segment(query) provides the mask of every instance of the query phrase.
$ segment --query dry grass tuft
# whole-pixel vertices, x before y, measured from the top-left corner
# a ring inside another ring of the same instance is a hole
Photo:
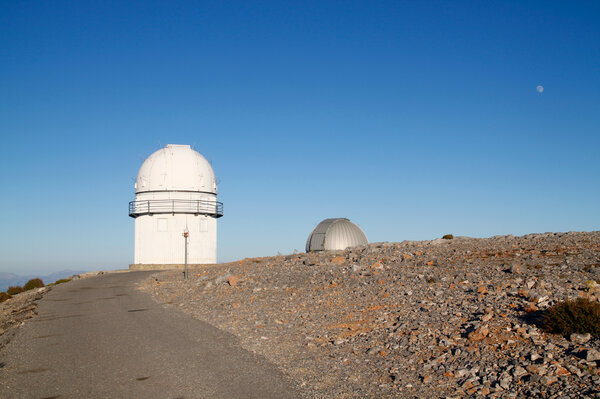
[[[542,316],[541,323],[544,330],[552,333],[568,335],[572,333],[589,333],[595,335],[600,335],[600,304],[589,300],[585,298],[579,298],[575,300],[569,300],[561,302],[547,309]]]
[[[34,279],[32,279],[27,282],[23,287],[25,291],[28,291],[33,289],[38,288],[44,287],[44,284],[42,280],[38,278]]]
[[[19,286],[11,286],[7,289],[6,293],[12,296],[20,293],[25,291],[23,287]]]

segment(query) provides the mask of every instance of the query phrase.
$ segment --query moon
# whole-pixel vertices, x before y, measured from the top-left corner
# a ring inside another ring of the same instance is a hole
[[[539,93],[543,93],[544,89],[545,88],[541,85],[538,85],[536,88],[537,92]]]

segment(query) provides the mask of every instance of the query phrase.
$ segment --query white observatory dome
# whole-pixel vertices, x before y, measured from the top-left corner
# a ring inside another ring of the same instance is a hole
[[[314,251],[333,250],[343,250],[349,247],[359,246],[368,244],[368,239],[362,230],[355,224],[346,218],[330,218],[322,221],[311,233],[308,238],[306,245],[306,252]]]
[[[169,144],[164,148],[160,149],[149,156],[142,165],[139,171],[135,185],[136,193],[163,191],[191,191],[217,194],[217,186],[214,172],[211,165],[203,156],[188,145],[179,145]]]
[[[129,203],[129,216],[135,219],[134,240],[134,264],[130,265],[131,270],[141,269],[182,268],[188,264],[213,264],[217,262],[217,219],[223,216],[223,204],[217,200],[217,187],[214,172],[211,165],[203,156],[188,145],[176,145],[170,144],[150,155],[140,167],[135,186],[135,200]]]

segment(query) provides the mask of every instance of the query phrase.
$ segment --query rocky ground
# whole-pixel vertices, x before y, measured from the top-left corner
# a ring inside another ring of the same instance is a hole
[[[181,271],[161,272],[145,282],[142,288],[152,292],[156,300],[180,309],[238,336],[243,346],[266,357],[295,379],[309,397],[361,398],[366,397],[495,397],[600,398],[600,340],[586,335],[560,336],[545,333],[536,326],[536,317],[545,309],[561,300],[583,296],[597,301],[600,296],[600,232],[583,233],[571,232],[494,237],[485,239],[459,237],[449,240],[373,244],[344,251],[250,259],[193,270],[189,280],[183,281]]]

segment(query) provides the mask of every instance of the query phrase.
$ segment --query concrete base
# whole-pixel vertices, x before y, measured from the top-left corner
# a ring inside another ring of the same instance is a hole
[[[185,266],[184,264],[129,264],[129,270],[183,270]],[[208,265],[206,264],[188,264],[188,268],[194,268],[194,269],[203,267]]]

